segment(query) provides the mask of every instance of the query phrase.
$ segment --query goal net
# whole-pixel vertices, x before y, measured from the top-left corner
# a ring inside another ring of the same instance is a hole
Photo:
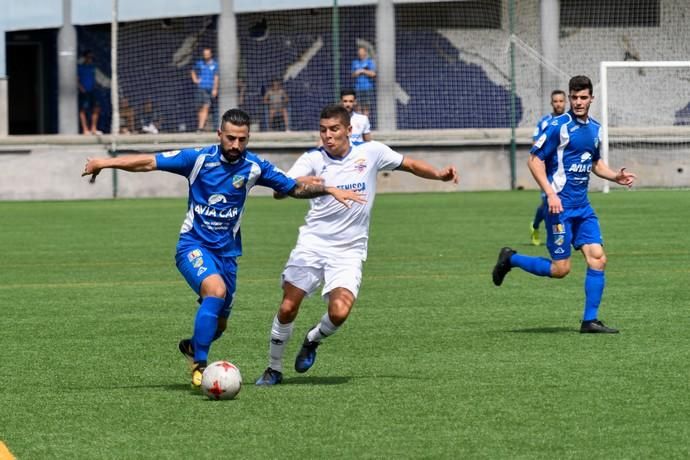
[[[601,79],[600,102],[602,129],[602,157],[614,169],[625,167],[638,174],[638,185],[645,187],[690,187],[690,102],[686,88],[690,81],[690,61],[602,61],[600,73]],[[609,189],[609,183],[605,181],[602,187],[606,193]]]

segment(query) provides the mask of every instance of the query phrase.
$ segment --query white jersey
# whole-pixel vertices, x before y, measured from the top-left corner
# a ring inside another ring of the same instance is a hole
[[[357,112],[352,111],[350,119],[352,130],[350,138],[351,142],[355,143],[359,143],[364,142],[364,134],[370,134],[370,122],[367,116]]]
[[[370,217],[376,192],[377,173],[382,170],[392,170],[400,166],[404,156],[379,142],[373,141],[352,146],[344,158],[336,158],[329,155],[323,147],[306,152],[296,162],[287,174],[294,178],[301,176],[313,175],[322,177],[327,185],[346,190],[356,190],[362,193],[366,204],[353,203],[349,209],[329,195],[310,199],[310,208],[305,219],[306,224],[300,227],[297,246],[303,245],[314,250],[325,250],[330,251],[344,249],[359,251],[362,261],[366,259]]]

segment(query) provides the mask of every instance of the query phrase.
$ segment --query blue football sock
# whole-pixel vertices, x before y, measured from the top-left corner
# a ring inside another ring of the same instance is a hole
[[[551,260],[541,257],[528,256],[515,253],[517,254],[512,255],[510,260],[511,266],[518,267],[528,272],[538,276],[551,276]]]
[[[224,303],[224,299],[213,297],[206,297],[202,302],[199,308],[195,319],[193,340],[194,348],[194,362],[207,361],[210,345],[217,329],[218,317]]]
[[[214,342],[222,336],[224,331],[216,330],[212,339],[212,342]]]
[[[605,272],[588,268],[586,273],[585,284],[585,304],[583,320],[586,321],[596,320],[598,311],[601,301],[605,284]]]
[[[537,209],[533,220],[532,227],[536,229],[539,228],[540,224],[544,219],[545,215],[545,208],[544,204],[541,204]]]

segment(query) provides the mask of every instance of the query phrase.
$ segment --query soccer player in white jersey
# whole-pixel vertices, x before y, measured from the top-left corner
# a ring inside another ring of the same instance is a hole
[[[598,219],[588,199],[588,186],[590,173],[613,182],[630,187],[637,177],[623,168],[617,171],[612,170],[600,157],[600,124],[589,116],[589,109],[593,99],[593,85],[589,78],[581,75],[573,77],[569,83],[570,111],[554,119],[536,141],[531,150],[528,166],[537,183],[546,195],[548,208],[545,220],[547,235],[546,243],[551,259],[520,254],[508,247],[502,247],[492,273],[493,283],[499,287],[512,267],[518,267],[536,276],[562,278],[571,271],[571,246],[583,253],[587,266],[584,287],[585,295],[584,310],[580,329],[580,333],[618,333],[617,329],[607,326],[597,317],[605,285],[605,268],[607,261]]]
[[[553,119],[565,113],[566,105],[566,96],[565,91],[558,89],[551,92],[550,100],[550,104],[552,108],[552,113],[544,115],[539,121],[536,126],[533,135],[533,142],[536,142],[537,140],[546,129]],[[538,246],[541,244],[539,229],[540,224],[544,219],[547,210],[546,199],[546,195],[542,192],[539,206],[536,210],[535,215],[530,226],[530,237],[533,245]]]
[[[202,373],[206,366],[211,343],[219,338],[225,329],[233,305],[237,272],[237,258],[242,254],[240,224],[249,190],[255,185],[270,187],[277,192],[297,198],[311,198],[328,194],[347,208],[352,202],[364,202],[355,191],[326,187],[318,177],[291,179],[272,164],[246,149],[249,138],[250,117],[240,109],[231,109],[224,114],[218,132],[219,144],[198,148],[191,148],[155,154],[140,154],[109,158],[88,159],[82,174],[96,176],[103,168],[115,168],[131,172],[166,171],[187,177],[189,184],[188,210],[181,229],[175,257],[177,268],[198,297],[200,305],[195,318],[193,336],[179,342],[179,350],[190,361],[193,387],[200,387]]]
[[[340,99],[342,106],[346,108],[350,114],[350,120],[351,132],[350,139],[352,143],[357,143],[372,141],[370,122],[367,116],[354,110],[357,103],[356,96],[356,92],[352,89],[343,89],[340,94]]]
[[[314,293],[323,283],[322,296],[328,303],[327,311],[316,325],[308,331],[295,362],[295,370],[300,373],[306,372],[315,362],[316,350],[323,339],[335,333],[348,317],[359,291],[362,275],[362,265],[366,258],[371,210],[374,203],[377,173],[382,170],[402,170],[423,178],[458,183],[458,174],[454,165],[439,169],[423,161],[404,156],[381,143],[374,141],[358,144],[351,143],[348,138],[351,130],[349,112],[340,105],[328,105],[320,113],[320,135],[323,146],[303,154],[288,172],[291,177],[318,175],[328,184],[343,190],[357,191],[367,200],[365,204],[354,204],[349,208],[327,197],[319,197],[312,200],[304,224],[300,229],[296,246],[292,251],[282,274],[283,299],[270,329],[269,366],[257,381],[257,385],[274,385],[282,382],[283,355],[302,301],[307,296]]]

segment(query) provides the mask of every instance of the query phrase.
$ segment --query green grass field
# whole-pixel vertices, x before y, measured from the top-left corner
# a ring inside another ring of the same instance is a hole
[[[591,195],[602,224],[609,261],[601,319],[622,331],[619,335],[581,335],[577,332],[583,303],[584,261],[576,254],[571,275],[563,280],[540,279],[514,269],[499,289],[491,284],[490,273],[500,246],[509,245],[528,254],[545,255],[545,248],[528,245],[528,226],[539,197],[536,192],[379,195],[374,211],[369,252],[360,297],[347,324],[320,348],[316,365],[308,374],[296,375],[291,366],[305,332],[326,310],[317,297],[303,304],[287,354],[284,385],[258,389],[252,384],[266,366],[270,323],[280,301],[279,276],[307,207],[305,202],[251,197],[243,223],[244,255],[240,260],[237,300],[227,333],[212,349],[211,359],[229,359],[240,367],[246,384],[236,400],[215,402],[190,389],[186,365],[177,350],[177,341],[191,333],[196,298],[176,270],[172,256],[187,200],[132,200],[77,202],[0,202],[3,263],[0,273],[2,371],[0,375],[0,438],[18,459],[259,458],[690,458],[690,193],[686,191],[618,191]]]

